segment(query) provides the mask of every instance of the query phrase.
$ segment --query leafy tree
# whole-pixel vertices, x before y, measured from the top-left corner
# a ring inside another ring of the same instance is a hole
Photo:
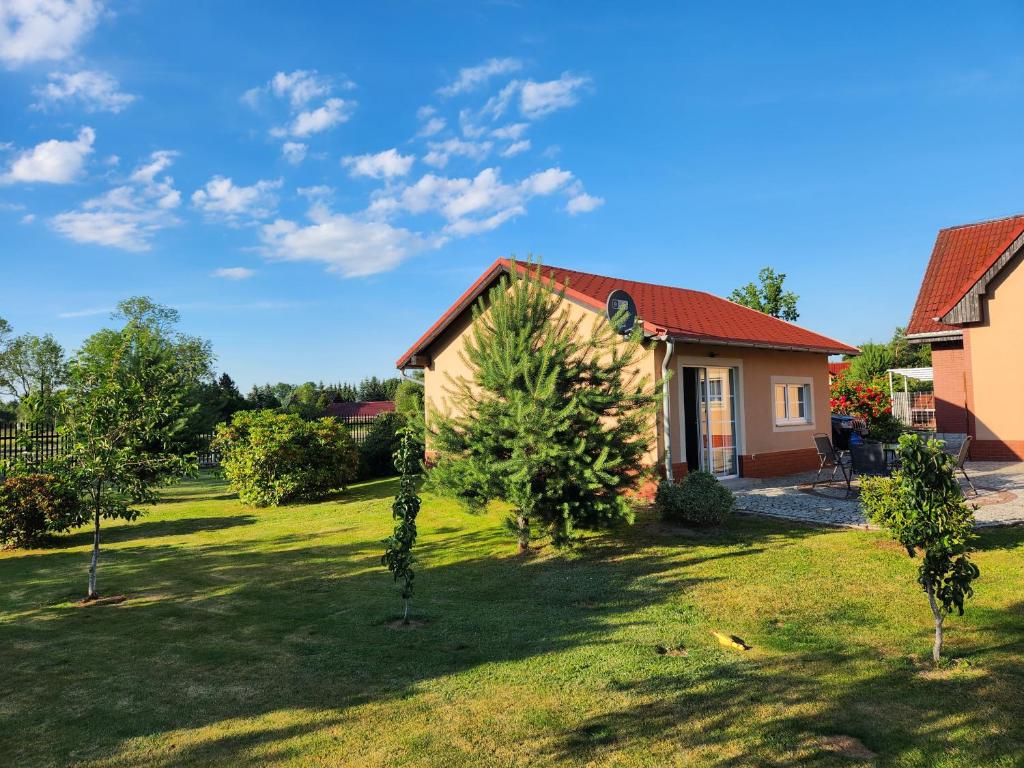
[[[527,551],[535,522],[544,525],[557,547],[571,540],[574,528],[595,528],[633,518],[625,493],[644,478],[639,470],[653,434],[654,413],[658,399],[649,380],[630,370],[641,350],[641,325],[627,341],[618,336],[610,323],[598,322],[588,331],[571,318],[564,298],[532,263],[522,276],[514,267],[473,309],[473,322],[463,351],[471,376],[451,381],[451,413],[432,414],[429,441],[438,458],[429,478],[435,487],[477,509],[492,499],[502,499],[514,507],[508,523],[518,540],[520,553]]]
[[[294,413],[307,420],[313,420],[323,417],[327,406],[332,400],[324,386],[310,382],[306,382],[294,388],[287,399],[283,401],[284,409],[290,413]]]
[[[923,555],[918,572],[918,582],[927,595],[934,620],[935,633],[932,656],[935,663],[939,662],[942,648],[944,618],[954,611],[963,616],[965,600],[973,595],[972,582],[981,574],[970,558],[974,519],[973,511],[964,503],[963,494],[954,473],[955,457],[943,452],[941,442],[933,440],[925,442],[917,435],[901,435],[899,442],[900,469],[890,478],[868,478],[863,481],[862,502],[869,517],[889,532],[894,539],[904,546],[911,557]]]
[[[400,474],[399,490],[392,505],[392,511],[395,524],[393,535],[383,542],[387,546],[381,562],[393,573],[395,581],[402,581],[401,595],[404,603],[403,623],[409,624],[409,609],[412,596],[414,575],[413,566],[417,559],[411,553],[417,537],[416,521],[420,507],[420,499],[417,492],[421,476],[421,464],[422,446],[413,430],[406,428],[401,430],[399,446],[394,455],[394,465]]]
[[[424,425],[424,377],[422,371],[418,371],[413,374],[414,381],[403,380],[397,388],[394,399],[396,412],[409,424],[417,425],[422,440]]]
[[[891,348],[888,344],[880,344],[872,342],[867,342],[860,346],[861,354],[852,359],[848,377],[856,381],[869,382],[884,378],[888,369],[895,367],[895,363]]]
[[[905,327],[897,327],[889,344],[894,367],[914,368],[919,367],[928,367],[932,366],[931,348],[930,344],[912,344],[908,341]]]
[[[795,321],[800,317],[797,308],[798,295],[790,291],[784,291],[783,286],[787,275],[783,273],[776,273],[772,267],[766,267],[760,270],[757,283],[751,282],[734,290],[729,297],[731,301],[769,315],[789,321]]]
[[[122,301],[114,318],[124,320],[123,328],[102,330],[87,339],[71,361],[61,429],[70,449],[61,460],[62,469],[83,492],[94,529],[87,598],[96,599],[101,519],[134,520],[140,513],[130,503],[153,501],[153,487],[198,469],[195,457],[182,455],[175,450],[176,436],[187,417],[185,399],[196,383],[209,375],[212,354],[207,342],[176,332],[179,316],[176,310],[156,304],[143,296]]]
[[[0,393],[19,399],[19,418],[27,422],[40,424],[53,422],[58,414],[60,399],[60,390],[66,382],[67,366],[63,348],[51,335],[37,336],[25,334],[0,343]]]

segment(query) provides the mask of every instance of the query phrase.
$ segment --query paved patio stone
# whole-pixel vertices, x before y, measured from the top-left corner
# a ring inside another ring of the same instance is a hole
[[[862,528],[875,528],[866,519],[855,493],[850,499],[845,499],[845,484],[841,482],[834,485],[811,488],[814,472],[763,480],[742,479],[726,482],[735,493],[737,511],[825,525]],[[977,526],[1024,524],[1024,462],[968,462],[967,471],[978,490],[978,496],[968,493],[967,502],[976,505],[975,517]]]

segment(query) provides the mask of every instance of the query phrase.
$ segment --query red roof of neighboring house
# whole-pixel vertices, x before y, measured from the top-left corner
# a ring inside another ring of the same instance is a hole
[[[666,335],[675,340],[822,352],[834,354],[859,352],[856,348],[705,292],[620,279],[543,265],[543,275],[553,277],[556,290],[564,289],[566,297],[604,314],[608,296],[614,289],[625,289],[633,297],[646,331],[653,335]],[[510,269],[511,260],[499,258],[396,363],[398,368],[408,367],[411,358],[426,349],[456,317],[469,307],[500,275]],[[529,265],[516,262],[521,272]]]
[[[342,402],[329,404],[326,409],[327,416],[337,417],[351,417],[355,416],[374,417],[384,413],[395,411],[395,401],[361,401],[359,402]]]
[[[935,318],[944,315],[964,297],[971,288],[1000,257],[1011,243],[1024,232],[1024,214],[1001,219],[959,226],[940,230],[923,279],[907,331],[908,335],[950,332],[960,331],[959,327],[938,322]]]
[[[832,376],[837,376],[846,372],[851,367],[851,363],[848,361],[843,361],[839,362],[829,362],[828,365],[829,374]]]

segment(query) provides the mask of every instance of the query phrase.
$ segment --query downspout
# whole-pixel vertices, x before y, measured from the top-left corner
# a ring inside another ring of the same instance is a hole
[[[424,381],[415,378],[406,373],[406,371],[404,368],[399,370],[400,377],[404,380],[418,385],[421,387],[425,387]]]
[[[673,479],[672,460],[670,405],[669,366],[674,353],[674,342],[665,335],[666,349],[662,365],[662,387],[663,393],[662,408],[665,460],[665,477],[670,483]]]

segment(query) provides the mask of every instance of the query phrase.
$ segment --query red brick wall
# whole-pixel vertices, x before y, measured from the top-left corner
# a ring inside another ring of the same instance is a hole
[[[775,477],[816,470],[819,465],[819,458],[815,447],[810,448],[757,454],[753,456],[745,455],[740,455],[740,469],[742,477],[760,478]]]
[[[934,383],[936,432],[972,433],[968,409],[970,381],[970,372],[966,362],[967,358],[962,341],[936,343],[932,345],[932,363],[934,371]]]
[[[1024,441],[975,440],[971,445],[970,456],[971,460],[986,461],[1019,461],[1024,460]]]

